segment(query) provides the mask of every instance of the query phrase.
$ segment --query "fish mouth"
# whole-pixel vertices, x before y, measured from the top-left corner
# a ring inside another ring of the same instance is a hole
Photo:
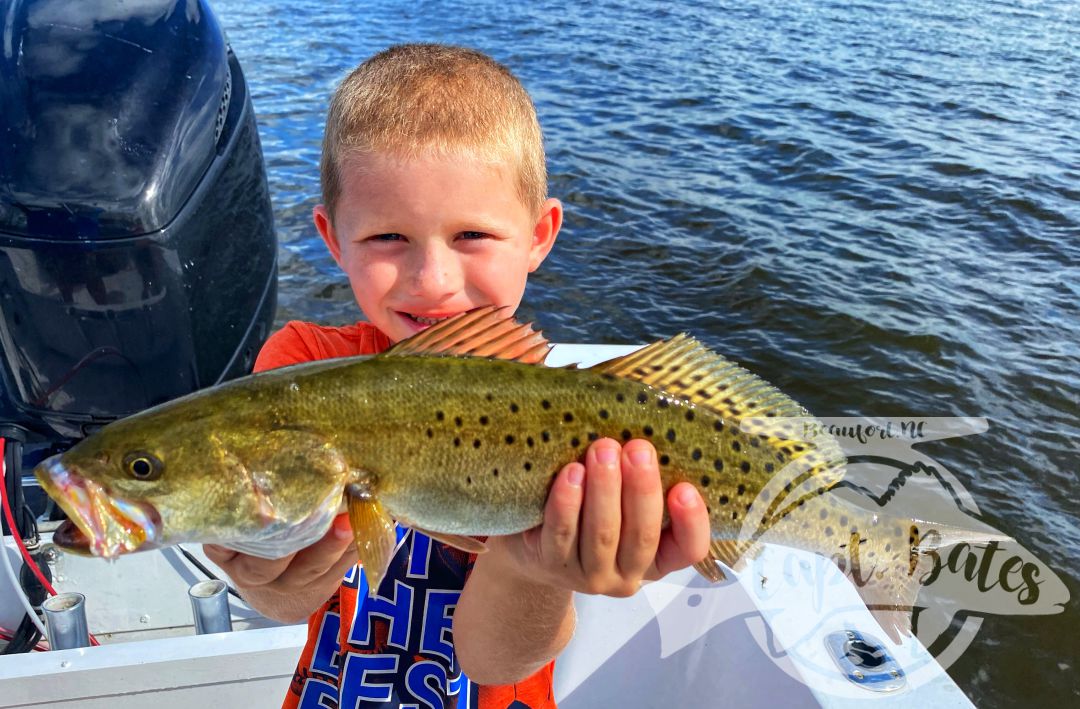
[[[60,461],[61,456],[54,456],[36,466],[35,475],[45,491],[60,505],[69,519],[55,531],[53,541],[60,547],[75,553],[111,558],[130,552],[159,546],[161,537],[161,519],[155,508],[148,503],[132,502],[110,493],[104,486],[79,474],[77,470],[66,466]]]

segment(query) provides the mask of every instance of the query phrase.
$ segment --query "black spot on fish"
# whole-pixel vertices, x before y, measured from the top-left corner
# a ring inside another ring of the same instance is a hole
[[[751,468],[749,462],[744,460],[740,463],[740,467],[741,471],[745,474],[749,473]]]
[[[621,403],[625,401],[625,396],[621,393],[616,393],[616,400]]]
[[[511,413],[518,413],[519,409],[518,405],[515,403],[511,403],[509,407]]]
[[[707,487],[709,486],[711,481],[709,476],[705,475],[703,475],[700,480],[702,487]]]
[[[736,440],[732,442],[732,449],[736,452],[740,452],[741,450],[741,446],[740,442]]]
[[[621,436],[624,441],[628,441],[630,440],[632,436],[631,432],[627,429],[625,429],[621,432]]]
[[[784,454],[780,452],[779,451],[776,455],[776,460],[781,463],[784,462],[785,458]]]
[[[577,437],[573,437],[570,442],[571,446],[575,448],[579,447],[580,445],[580,441]]]
[[[453,442],[454,447],[458,447],[462,444],[460,438],[454,437]]]
[[[532,447],[536,444],[535,443],[534,439],[531,437],[527,437],[526,439],[526,443],[528,447]]]
[[[666,439],[670,442],[675,442],[676,438],[676,433],[674,429],[668,429],[665,435]]]
[[[722,494],[719,498],[719,502],[721,505],[725,505],[729,503],[729,498],[726,494]]]
[[[647,395],[643,392],[642,392],[637,395],[637,402],[640,404],[645,404],[647,401]]]
[[[705,374],[699,372],[692,375],[692,379],[694,382],[698,382],[705,378]]]
[[[546,443],[550,441],[550,433],[546,430],[541,432],[541,437],[542,441]]]
[[[723,431],[724,427],[723,421],[722,420],[718,420],[716,421],[715,421],[713,426],[715,431],[719,432]]]
[[[647,425],[643,427],[643,434],[648,437],[652,436],[654,432],[653,427]]]
[[[695,448],[692,453],[692,459],[696,461],[701,459],[703,454],[700,448]]]
[[[513,435],[506,435],[505,438],[505,443],[509,445],[514,443],[515,439]]]
[[[742,495],[744,494],[746,490],[745,485],[741,484],[740,483],[737,487],[737,495],[741,496]]]
[[[569,412],[565,412],[563,416],[563,420],[568,423],[572,422],[574,419],[573,414]]]
[[[884,548],[885,553],[886,552],[890,552],[891,550],[891,543],[887,543]]]
[[[746,512],[749,512],[750,511],[752,507],[752,503],[747,503],[744,508]]]
[[[471,476],[467,476],[466,481],[467,485],[471,485],[472,483]]]
[[[479,419],[479,423],[486,426],[489,422],[489,418],[486,416],[481,416]]]
[[[525,471],[531,471],[532,467],[532,463],[527,461],[526,461],[523,466]]]
[[[457,427],[461,427],[463,425],[463,421],[461,417],[459,416],[460,417],[455,417],[455,424]]]
[[[499,470],[498,468],[494,468],[492,472],[492,473],[494,477],[498,477],[499,475]]]
[[[731,514],[731,519],[734,521],[738,519],[738,512],[734,510]]]
[[[551,403],[547,400],[546,399],[541,401],[541,405],[543,409],[547,410],[551,408]]]
[[[586,435],[590,441],[596,441],[599,437],[599,435],[595,432],[590,432]]]
[[[735,403],[732,398],[728,397],[723,399],[723,403],[727,404],[729,406],[733,407]],[[722,385],[718,387],[718,391],[723,391],[727,387]]]
[[[714,460],[714,469],[718,472],[722,472],[724,467],[723,460],[719,458]]]
[[[845,514],[840,516],[839,523],[841,527],[843,527],[848,525],[848,519]]]
[[[670,462],[670,457],[666,454],[662,454],[659,459],[660,464],[663,465],[668,465]]]
[[[801,445],[797,445],[793,446],[794,451],[798,452],[802,452],[806,450],[805,446]]]
[[[441,411],[437,411],[436,414],[436,419],[439,421],[443,421],[445,418],[445,413]]]
[[[428,428],[426,431],[426,436],[429,438],[433,438],[434,433],[432,428]]]
[[[598,413],[601,419],[606,419],[609,417],[609,412],[605,409],[600,409]]]
[[[768,502],[771,496],[768,490],[763,490],[759,493],[758,498],[763,502]]]
[[[695,412],[692,410],[687,410],[685,413],[685,417],[687,421],[693,421],[695,418]]]
[[[776,416],[777,415],[775,412],[769,411],[771,412],[766,412],[765,416],[771,418]]]
[[[662,397],[658,399],[657,404],[659,408],[663,409],[668,407],[670,402],[665,398]]]
[[[826,536],[832,536],[833,534],[833,530],[831,526],[826,526],[824,530],[825,537]]]
[[[758,448],[760,445],[760,441],[759,439],[755,437],[750,439],[750,445],[755,448]]]
[[[766,463],[764,466],[766,473],[770,473],[770,474],[774,472],[775,466],[771,463]]]
[[[828,518],[829,514],[827,510],[823,509],[822,511],[821,509],[820,516],[819,514],[821,520],[824,520]]]
[[[477,449],[481,446],[481,441],[478,439],[474,439],[473,443],[473,447]]]

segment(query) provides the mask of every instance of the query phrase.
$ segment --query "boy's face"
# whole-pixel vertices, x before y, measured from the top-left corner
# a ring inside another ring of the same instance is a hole
[[[390,155],[378,154],[348,159],[342,169],[342,190],[333,221],[322,204],[314,209],[315,224],[338,264],[347,274],[356,299],[368,320],[397,343],[439,320],[485,305],[519,306],[528,274],[537,268],[549,252],[561,225],[562,213],[559,200],[547,199],[538,217],[519,198],[513,171],[505,164],[492,165],[468,158],[426,157],[405,160]]]

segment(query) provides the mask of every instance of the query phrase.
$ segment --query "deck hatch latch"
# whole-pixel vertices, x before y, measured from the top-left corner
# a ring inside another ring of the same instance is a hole
[[[824,641],[829,654],[840,670],[850,682],[868,690],[878,692],[892,692],[903,688],[906,683],[906,676],[900,665],[888,652],[882,642],[872,635],[853,630],[832,632],[826,636]]]

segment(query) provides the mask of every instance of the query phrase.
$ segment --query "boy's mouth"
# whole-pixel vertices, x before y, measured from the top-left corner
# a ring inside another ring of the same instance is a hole
[[[402,311],[398,311],[399,314],[411,321],[420,325],[430,326],[454,316],[452,315],[440,316],[436,317],[422,316]]]

